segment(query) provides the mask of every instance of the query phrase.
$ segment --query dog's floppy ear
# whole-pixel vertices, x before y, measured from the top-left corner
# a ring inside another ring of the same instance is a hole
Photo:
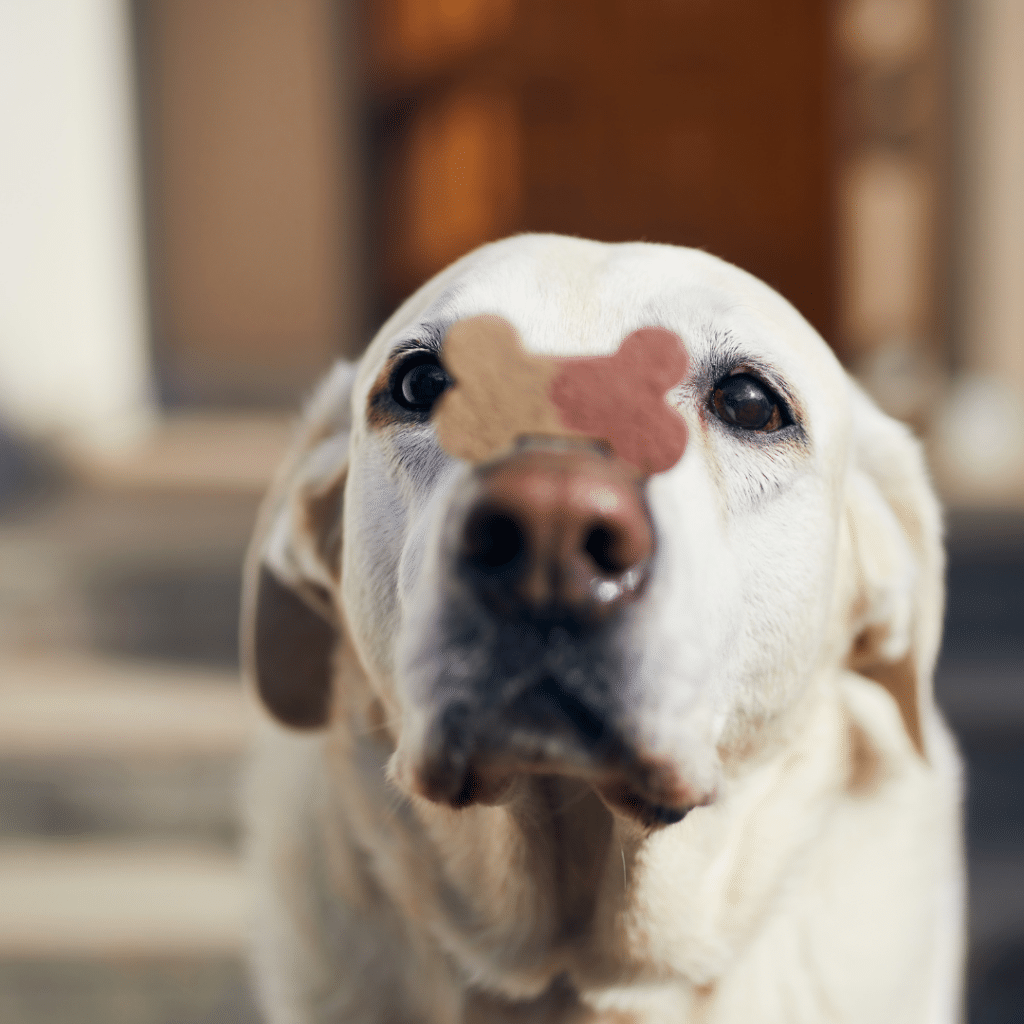
[[[940,510],[929,479],[920,445],[903,425],[882,413],[857,387],[853,397],[853,449],[846,493],[845,525],[852,562],[851,598],[849,608],[850,638],[848,667],[877,681],[889,691],[899,707],[907,732],[921,755],[928,757],[930,724],[934,721],[933,674],[941,636],[944,601],[944,561]]]
[[[345,362],[337,364],[311,401],[291,452],[263,504],[246,562],[241,633],[243,664],[265,706],[280,722],[296,728],[317,728],[329,720],[334,656],[341,620],[335,603],[341,569],[341,528],[351,422],[351,393],[357,367]]]

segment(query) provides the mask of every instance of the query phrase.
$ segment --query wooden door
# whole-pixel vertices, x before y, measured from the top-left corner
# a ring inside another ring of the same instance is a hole
[[[827,3],[811,0],[370,0],[366,29],[370,40],[368,68],[378,311],[381,315],[430,274],[481,242],[520,230],[555,231],[614,241],[642,239],[697,246],[735,262],[779,288],[827,336],[832,330],[835,285],[832,252]]]

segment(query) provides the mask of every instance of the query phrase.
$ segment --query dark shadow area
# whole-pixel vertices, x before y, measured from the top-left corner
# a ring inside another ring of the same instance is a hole
[[[1000,946],[988,956],[977,952],[973,958],[969,982],[968,1021],[972,1024],[1015,1024],[1024,1018],[1024,943],[1018,941]]]
[[[961,748],[968,765],[968,798],[966,824],[970,851],[975,854],[1019,854],[1024,864],[1024,733],[1010,731],[1003,735],[968,733],[961,737]]]
[[[0,960],[0,1020],[29,1024],[56,1024],[73,1021],[77,1024],[258,1024],[259,1018],[252,1001],[244,970],[235,958],[163,959],[156,960],[126,956],[122,959],[46,961]]]
[[[58,493],[63,483],[63,476],[54,461],[37,446],[31,445],[0,422],[0,517],[15,516],[29,511]]]
[[[947,609],[944,646],[937,677],[937,695],[956,734],[966,763],[967,802],[965,819],[970,879],[971,949],[968,972],[968,1021],[972,1024],[1016,1024],[1024,1019],[1024,516],[993,513],[953,516],[950,523]]]
[[[107,653],[135,658],[223,668],[238,667],[238,618],[241,596],[241,565],[237,560],[220,563],[184,566],[161,564],[134,566],[95,575],[88,592],[93,605],[97,647]]]
[[[221,756],[170,757],[129,760],[112,755],[51,759],[42,763],[0,758],[0,841],[27,841],[32,839],[191,843],[235,850],[238,840],[237,801],[241,767],[236,758]]]

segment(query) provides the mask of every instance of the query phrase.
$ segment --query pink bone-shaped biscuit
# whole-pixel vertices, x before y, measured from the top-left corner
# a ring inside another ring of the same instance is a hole
[[[614,354],[606,357],[565,359],[561,370],[551,385],[550,394],[566,427],[584,435],[605,440],[617,455],[638,468],[645,475],[666,471],[677,462],[684,452],[687,440],[687,427],[680,415],[666,403],[665,395],[685,378],[690,362],[680,337],[665,329],[654,327],[641,329],[629,335]]]
[[[614,354],[596,357],[568,358],[535,355],[524,350],[514,326],[498,316],[478,316],[452,325],[443,344],[442,359],[454,381],[435,407],[434,418],[440,443],[450,454],[475,462],[487,461],[519,437],[530,434],[586,437],[605,441],[614,453],[646,476],[672,468],[685,451],[688,430],[681,416],[666,402],[665,395],[687,376],[689,360],[681,338],[661,327],[643,328],[629,335]]]

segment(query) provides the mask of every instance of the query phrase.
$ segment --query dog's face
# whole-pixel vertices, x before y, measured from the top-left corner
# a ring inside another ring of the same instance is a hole
[[[270,708],[292,724],[316,724],[326,716],[327,689],[323,648],[342,632],[372,682],[394,740],[393,775],[407,791],[450,805],[507,800],[526,774],[567,774],[588,780],[614,810],[649,824],[678,820],[689,808],[713,800],[730,757],[749,755],[824,664],[837,664],[860,644],[861,659],[911,657],[912,610],[897,609],[891,592],[906,583],[888,565],[875,593],[865,588],[849,531],[857,437],[883,421],[852,385],[824,342],[781,297],[746,273],[698,251],[643,244],[614,246],[549,236],[526,236],[489,246],[464,259],[421,289],[383,327],[354,373],[341,368],[315,401],[308,435],[275,503],[256,557],[265,565],[254,630],[257,681]],[[331,623],[299,628],[299,646],[283,650],[276,617],[300,621],[300,605],[269,593],[283,583]]]

